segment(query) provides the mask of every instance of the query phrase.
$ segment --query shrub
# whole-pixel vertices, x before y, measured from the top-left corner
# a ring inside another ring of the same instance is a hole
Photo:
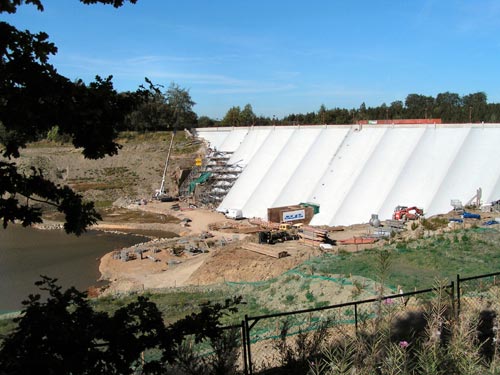
[[[421,222],[422,227],[426,230],[431,230],[433,231],[442,228],[446,227],[448,225],[448,221],[446,218],[434,217],[433,218],[427,219],[422,219]]]
[[[60,133],[60,131],[59,126],[55,125],[47,132],[46,139],[48,141],[56,143],[67,143],[71,142],[71,136],[67,134],[64,134]]]
[[[315,299],[315,297],[311,291],[307,291],[305,297],[306,295],[306,299],[310,302],[313,302]]]

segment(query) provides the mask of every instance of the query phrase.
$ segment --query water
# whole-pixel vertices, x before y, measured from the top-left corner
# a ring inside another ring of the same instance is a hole
[[[74,286],[83,291],[88,287],[95,284],[100,275],[98,269],[100,257],[110,251],[145,241],[144,237],[106,233],[95,231],[90,231],[79,237],[65,234],[63,230],[56,230],[44,231],[12,225],[5,230],[0,227],[0,313],[18,310],[22,307],[21,301],[26,299],[29,294],[39,292],[34,282],[40,280],[40,275],[45,275],[59,280],[58,284],[65,288]]]

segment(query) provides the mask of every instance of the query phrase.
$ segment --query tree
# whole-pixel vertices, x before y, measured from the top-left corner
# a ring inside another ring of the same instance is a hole
[[[139,105],[136,109],[126,116],[123,130],[133,130],[141,132],[165,130],[170,129],[173,121],[172,118],[172,112],[166,102],[165,96],[161,93],[152,91],[148,99]]]
[[[426,96],[417,94],[409,94],[405,100],[406,114],[407,118],[418,119],[428,118],[428,117],[432,112],[434,105],[434,98],[430,96]]]
[[[246,104],[242,111],[240,112],[239,117],[239,124],[244,126],[248,126],[254,124],[255,120],[256,117],[250,104]]]
[[[435,107],[433,112],[433,116],[440,118],[446,123],[460,122],[461,112],[462,100],[459,95],[455,93],[445,92],[446,93],[441,93],[436,96]]]
[[[358,118],[361,120],[368,120],[368,117],[366,105],[364,102],[360,105],[358,112]]]
[[[188,90],[180,88],[177,84],[172,83],[164,94],[160,89],[164,86],[154,84],[146,77],[146,81],[149,86],[147,90],[148,94],[147,99],[138,106],[136,110],[129,114],[126,118],[125,128],[129,130],[134,130],[143,132],[148,131],[154,131],[174,129],[181,127],[190,127],[197,123],[197,116],[191,109],[195,105],[190,96]]]
[[[464,110],[467,114],[465,121],[472,122],[485,121],[487,114],[487,95],[483,92],[478,92],[476,93],[470,94],[463,97]]]
[[[0,22],[0,143],[3,147],[2,155],[10,161],[0,161],[0,215],[4,228],[11,222],[18,220],[25,226],[42,221],[42,210],[32,203],[41,202],[54,206],[65,215],[65,230],[69,233],[79,234],[100,218],[92,203],[83,201],[81,196],[66,186],[60,187],[47,180],[39,170],[32,169],[30,175],[20,174],[15,163],[9,160],[19,157],[19,150],[29,142],[36,140],[57,125],[62,133],[70,135],[74,146],[82,149],[85,157],[94,159],[116,154],[120,147],[114,140],[126,114],[147,94],[142,90],[126,95],[120,95],[115,91],[110,77],[103,79],[97,76],[95,81],[87,85],[80,80],[73,82],[57,73],[56,69],[48,62],[50,56],[57,52],[55,45],[48,41],[48,34],[41,32],[34,34],[28,31],[20,31],[6,22]],[[22,0],[0,0],[0,12],[15,13]],[[120,7],[126,0],[79,0],[86,4],[102,3]],[[41,0],[26,0],[25,3],[34,5],[42,12],[43,8]],[[133,4],[137,0],[128,0]]]
[[[326,115],[327,111],[325,105],[323,104],[321,104],[320,108],[317,115],[316,123],[321,124],[326,124],[327,122]]]
[[[212,127],[216,125],[215,120],[207,116],[200,116],[198,119],[197,123],[199,127]]]
[[[180,88],[177,84],[171,83],[165,94],[166,102],[172,113],[172,120],[171,127],[175,129],[182,127],[190,127],[197,122],[197,115],[193,112],[192,108],[196,103],[191,98],[188,90]]]
[[[239,106],[235,106],[230,108],[224,117],[221,122],[222,126],[239,126],[240,124],[240,115],[241,111]]]
[[[153,349],[160,352],[161,359],[147,361],[142,367],[143,373],[150,374],[164,373],[166,365],[176,363],[179,348],[187,335],[194,335],[196,343],[208,339],[215,341],[221,337],[222,332],[220,321],[223,316],[237,311],[236,305],[240,303],[241,297],[227,299],[224,303],[208,304],[202,305],[200,311],[192,314],[168,326],[164,324],[162,316],[156,305],[144,297],[138,297],[137,301],[130,303],[111,314],[94,310],[85,294],[73,288],[63,291],[54,279],[43,277],[37,284],[41,290],[48,292],[48,298],[43,302],[40,294],[30,295],[20,317],[15,319],[18,326],[5,337],[0,346],[0,375],[43,373],[57,375],[131,374],[137,367],[141,366],[141,353]]]
[[[404,116],[404,106],[402,101],[394,101],[390,104],[389,111],[389,115],[391,119],[402,119]]]

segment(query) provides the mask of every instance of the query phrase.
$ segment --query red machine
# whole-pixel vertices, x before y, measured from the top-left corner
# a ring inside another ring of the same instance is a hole
[[[402,221],[411,220],[415,220],[419,218],[419,217],[423,215],[423,210],[414,206],[412,207],[400,206],[396,206],[396,207],[393,214],[393,220],[404,220]]]

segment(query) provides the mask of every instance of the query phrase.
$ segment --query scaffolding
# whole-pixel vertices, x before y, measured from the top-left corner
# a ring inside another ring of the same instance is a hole
[[[200,205],[207,206],[212,208],[218,206],[232,187],[244,168],[236,163],[232,164],[228,163],[233,153],[230,152],[210,151],[202,161],[202,166],[194,167],[182,185],[180,191],[182,196],[193,199],[195,204]]]

